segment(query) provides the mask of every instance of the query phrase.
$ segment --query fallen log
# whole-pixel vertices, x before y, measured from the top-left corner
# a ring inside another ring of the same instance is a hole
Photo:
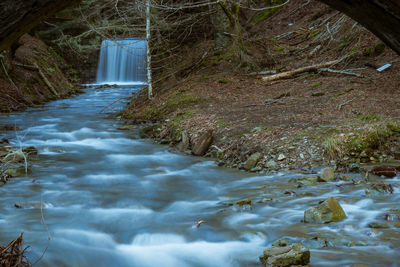
[[[341,61],[339,60],[333,60],[335,61],[331,61],[319,64],[309,66],[300,68],[290,71],[288,71],[280,73],[274,75],[266,76],[265,76],[261,79],[266,82],[270,81],[274,81],[276,80],[289,78],[302,73],[309,72],[317,72],[319,69],[324,68],[328,68],[328,67],[337,63]]]

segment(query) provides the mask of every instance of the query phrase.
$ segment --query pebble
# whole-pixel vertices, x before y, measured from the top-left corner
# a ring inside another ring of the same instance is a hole
[[[287,158],[286,157],[284,154],[283,154],[279,154],[278,158],[277,159],[278,161],[282,161]]]

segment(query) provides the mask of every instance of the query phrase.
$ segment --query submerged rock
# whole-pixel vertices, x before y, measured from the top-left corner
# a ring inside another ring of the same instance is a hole
[[[328,199],[322,202],[316,207],[311,208],[305,211],[304,216],[304,222],[311,223],[327,223],[340,221],[347,217],[339,203],[335,198],[329,197]]]
[[[26,209],[42,209],[48,207],[52,206],[51,205],[47,203],[43,202],[15,202],[14,205],[15,208]]]
[[[264,251],[264,255],[260,259],[261,263],[265,266],[270,267],[282,267],[291,266],[295,265],[300,266],[308,265],[310,261],[310,253],[309,249],[300,243],[295,243],[289,246],[277,247],[273,247],[269,248]]]
[[[319,180],[323,182],[329,182],[334,181],[335,177],[335,174],[333,168],[329,167],[322,169],[319,176]]]
[[[38,154],[38,150],[34,147],[32,146],[28,146],[30,147],[27,147],[21,150],[25,153],[31,155],[36,155]]]
[[[245,162],[243,167],[248,171],[255,167],[262,157],[262,154],[258,152],[257,152],[253,154],[252,154]]]
[[[213,131],[211,130],[206,131],[195,144],[192,150],[192,154],[196,155],[197,156],[202,156],[206,153],[213,141]]]
[[[4,162],[15,163],[25,162],[27,158],[27,155],[21,150],[18,150],[11,152],[6,155],[3,160]]]

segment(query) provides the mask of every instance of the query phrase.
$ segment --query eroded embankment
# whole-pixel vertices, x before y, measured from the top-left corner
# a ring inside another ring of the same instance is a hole
[[[76,77],[76,72],[53,50],[41,41],[25,33],[10,50],[5,50],[0,56],[0,112],[7,112],[24,109],[29,106],[39,106],[47,101],[65,97],[75,93],[79,92],[78,85],[79,81]]]

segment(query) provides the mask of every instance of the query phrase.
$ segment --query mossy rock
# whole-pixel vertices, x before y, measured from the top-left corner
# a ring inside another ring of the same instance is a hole
[[[311,208],[305,211],[304,216],[304,222],[311,223],[327,223],[340,221],[346,218],[346,215],[344,211],[337,200],[333,197],[329,197],[328,199],[322,202],[316,207]]]

